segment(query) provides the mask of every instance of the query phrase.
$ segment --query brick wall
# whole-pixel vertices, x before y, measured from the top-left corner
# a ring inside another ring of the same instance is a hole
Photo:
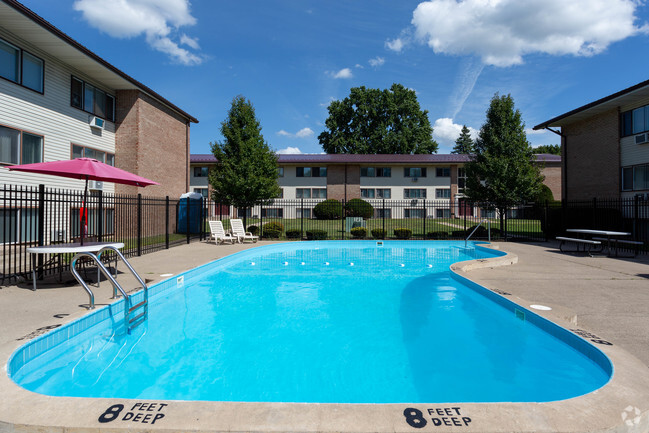
[[[327,199],[345,200],[345,187],[347,200],[354,198],[360,198],[360,166],[329,165],[327,169]]]
[[[543,183],[550,188],[553,194],[554,200],[561,200],[562,196],[562,179],[561,175],[562,171],[561,167],[558,163],[556,164],[546,163],[545,167],[542,169],[541,173],[545,178]]]
[[[160,183],[159,185],[140,188],[124,185],[116,185],[116,193],[133,194],[139,193],[150,196],[168,196],[175,198],[188,191],[189,185],[189,124],[184,118],[138,90],[119,90],[116,95],[116,166],[123,169]]]
[[[562,132],[565,136],[562,156],[563,166],[563,198],[570,200],[590,199],[594,197],[620,197],[620,164],[619,115],[618,110],[614,109],[587,119],[569,124],[562,127]]]

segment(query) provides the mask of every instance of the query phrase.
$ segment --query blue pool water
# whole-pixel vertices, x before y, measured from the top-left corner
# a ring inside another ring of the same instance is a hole
[[[63,336],[46,337],[15,352],[8,369],[13,380],[28,390],[54,396],[103,397],[182,400],[369,403],[408,402],[538,402],[564,399],[588,393],[606,384],[612,373],[611,361],[597,349],[572,334],[478,286],[450,273],[450,263],[499,254],[481,247],[463,249],[464,243],[415,241],[401,242],[342,242],[334,241],[279,244],[252,249],[217,261],[186,274],[183,282],[172,280],[159,290],[152,286],[149,321],[128,336],[118,327],[122,322],[109,311]]]

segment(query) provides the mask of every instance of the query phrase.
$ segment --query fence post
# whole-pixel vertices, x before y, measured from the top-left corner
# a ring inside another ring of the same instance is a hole
[[[548,200],[545,201],[544,212],[544,225],[545,229],[544,231],[545,241],[547,242],[549,239],[548,233],[549,231],[548,218],[549,204]]]
[[[99,190],[98,201],[98,217],[97,226],[98,224],[97,231],[98,241],[101,242],[103,241],[103,227],[104,223],[103,212],[103,191]]]
[[[341,240],[345,240],[346,230],[346,220],[345,213],[346,199],[343,199],[343,204],[341,208],[341,219],[342,225],[341,236]],[[345,190],[345,195],[346,193],[346,188]]]
[[[169,245],[170,225],[169,213],[170,201],[169,196],[166,196],[165,205],[165,248],[169,250]]]
[[[138,192],[137,201],[137,256],[141,256],[142,254],[142,199],[142,195]]]
[[[426,234],[426,216],[427,218],[426,211],[426,199],[423,199],[423,211],[424,209],[423,216],[424,219],[423,224],[423,237],[424,241],[427,237]]]
[[[191,229],[190,231],[191,211],[191,205],[190,198],[186,196],[186,244],[190,244],[190,236]]]
[[[639,208],[639,196],[635,194],[634,199],[634,206],[633,227],[633,239],[635,240],[639,240],[638,237],[638,230]]]
[[[304,226],[303,228],[304,222],[304,199],[302,196],[300,205],[301,209],[301,216],[300,220],[301,224],[301,238],[303,238],[304,234]]]
[[[385,206],[385,198],[383,198],[383,202],[382,205],[383,209],[382,218],[382,226],[383,234],[382,238],[384,241],[386,236],[385,227],[385,221],[386,217]]]
[[[264,203],[260,204],[260,209],[259,220],[260,218],[259,225],[259,234],[261,238],[263,235],[262,229],[263,225],[263,204]],[[281,237],[281,232],[280,235]]]
[[[45,184],[39,184],[38,209],[38,246],[43,246],[45,241]],[[43,273],[44,255],[42,254],[38,254],[38,269],[40,269],[39,275],[39,279],[42,278]]]

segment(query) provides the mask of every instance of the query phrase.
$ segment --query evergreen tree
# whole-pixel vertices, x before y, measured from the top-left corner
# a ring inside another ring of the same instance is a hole
[[[557,144],[553,145],[541,145],[533,149],[534,154],[544,154],[561,155],[561,146]]]
[[[471,137],[469,128],[464,124],[459,136],[451,153],[454,154],[472,154],[474,150],[474,143]]]
[[[532,149],[526,137],[520,111],[514,108],[514,101],[510,95],[502,96],[496,94],[492,99],[486,114],[486,120],[475,143],[475,151],[471,161],[466,166],[466,194],[471,200],[485,203],[489,207],[497,209],[501,220],[501,228],[505,229],[503,222],[504,215],[509,206],[528,200],[532,200],[539,192],[543,179],[539,166],[535,163]]]
[[[327,129],[318,136],[319,141],[326,153],[335,154],[429,154],[437,152],[438,145],[432,138],[433,129],[428,118],[428,112],[421,109],[414,91],[399,84],[394,84],[388,89],[368,89],[363,86],[351,89],[350,95],[341,101],[334,101],[328,106],[329,115],[325,123]]]
[[[251,207],[258,204],[267,204],[279,195],[277,157],[265,141],[261,133],[261,126],[256,118],[254,109],[250,101],[245,100],[244,96],[237,96],[233,100],[226,120],[221,123],[221,133],[224,138],[224,142],[210,143],[212,152],[217,160],[216,166],[210,171],[208,179],[213,189],[213,198],[216,202],[246,210]]]

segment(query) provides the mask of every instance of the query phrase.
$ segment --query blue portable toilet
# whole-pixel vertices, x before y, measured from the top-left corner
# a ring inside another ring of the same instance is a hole
[[[177,211],[177,232],[180,233],[191,233],[191,234],[200,233],[203,197],[200,193],[192,192],[187,192],[189,193],[182,194],[179,201]]]

